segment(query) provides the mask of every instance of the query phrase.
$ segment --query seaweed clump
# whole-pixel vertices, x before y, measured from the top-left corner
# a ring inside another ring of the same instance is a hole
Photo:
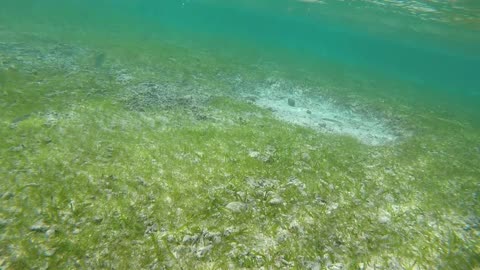
[[[161,84],[149,82],[144,82],[129,88],[127,94],[121,98],[123,101],[127,109],[134,111],[145,112],[155,110],[175,110],[179,109],[194,113],[196,114],[200,112],[202,106],[206,100],[206,98],[202,96],[184,94],[177,92],[174,86],[167,84]]]

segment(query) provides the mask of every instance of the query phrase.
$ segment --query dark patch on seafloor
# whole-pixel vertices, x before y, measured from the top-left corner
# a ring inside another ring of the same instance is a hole
[[[147,82],[145,83],[141,83],[129,88],[127,94],[121,98],[127,109],[141,112],[159,110],[173,110],[180,109],[193,114],[198,120],[203,120],[207,118],[202,111],[204,106],[209,97],[202,95],[194,95],[179,93],[174,86],[167,84],[162,84]]]
[[[95,55],[95,59],[94,64],[96,68],[101,68],[105,62],[106,60],[106,54],[103,52],[101,52]]]
[[[12,124],[17,124],[27,119],[32,115],[30,114],[26,114],[21,116],[20,116],[13,119],[11,123]]]

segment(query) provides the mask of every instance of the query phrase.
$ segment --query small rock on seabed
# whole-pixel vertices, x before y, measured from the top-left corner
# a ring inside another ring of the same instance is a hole
[[[226,205],[226,208],[235,213],[238,213],[243,211],[247,209],[247,205],[241,202],[231,202]]]

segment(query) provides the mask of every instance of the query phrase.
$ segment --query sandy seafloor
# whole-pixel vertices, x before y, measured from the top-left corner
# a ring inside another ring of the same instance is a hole
[[[364,72],[350,73],[350,69],[322,67],[323,74],[312,72],[297,76],[281,64],[250,56],[220,55],[206,49],[196,49],[171,41],[139,44],[68,39],[46,33],[1,28],[0,33],[0,197],[0,267],[7,269],[126,269],[246,269],[477,269],[480,265],[479,169],[480,159],[480,130],[470,110],[444,106],[450,101],[439,94],[438,101],[424,101],[419,86]]]

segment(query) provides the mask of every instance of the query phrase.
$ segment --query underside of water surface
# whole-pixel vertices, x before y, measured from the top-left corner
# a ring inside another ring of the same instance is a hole
[[[0,5],[0,269],[420,269],[480,269],[480,4],[476,1],[391,1],[387,0],[337,1],[330,0],[226,1],[207,0],[153,1],[5,0]]]

